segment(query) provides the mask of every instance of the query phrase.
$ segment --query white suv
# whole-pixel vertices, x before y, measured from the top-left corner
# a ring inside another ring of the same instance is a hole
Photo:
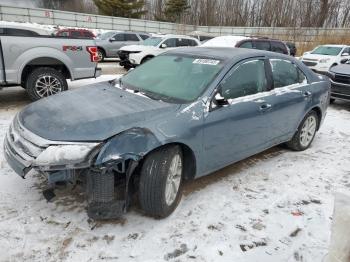
[[[143,63],[156,56],[174,48],[181,47],[195,46],[199,46],[200,42],[196,39],[192,37],[187,36],[175,35],[162,35],[160,36],[155,36],[151,37],[146,40],[140,45],[131,45],[120,48],[118,52],[118,55],[120,59],[120,65],[125,67],[127,69],[134,67]]]
[[[301,61],[311,69],[319,73],[327,73],[331,67],[341,64],[341,60],[345,60],[350,58],[350,46],[342,45],[322,45],[317,47],[312,51],[304,53],[302,57],[301,56]]]

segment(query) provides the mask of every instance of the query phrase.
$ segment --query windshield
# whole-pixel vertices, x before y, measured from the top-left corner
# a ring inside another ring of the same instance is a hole
[[[113,36],[113,35],[117,33],[115,32],[107,32],[102,34],[98,37],[98,38],[102,40],[106,40]]]
[[[312,54],[327,55],[332,56],[336,56],[340,53],[343,48],[341,47],[322,46],[321,46],[319,46],[312,52],[310,53]]]
[[[122,85],[127,88],[139,91],[155,99],[163,100],[163,101],[171,103],[184,103],[194,101],[204,92],[207,87],[220,71],[224,64],[219,60],[196,57],[189,57],[181,55],[163,55],[152,59],[143,65],[130,72],[121,79]]]
[[[142,45],[149,46],[157,46],[162,40],[162,38],[160,37],[152,37],[150,38],[149,38],[143,41]]]

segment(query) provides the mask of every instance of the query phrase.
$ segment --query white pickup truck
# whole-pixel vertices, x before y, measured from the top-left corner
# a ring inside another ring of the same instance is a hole
[[[30,98],[35,100],[67,90],[68,87],[66,79],[76,80],[86,78],[93,78],[98,77],[101,73],[101,69],[97,68],[97,63],[98,59],[97,50],[94,40],[67,38],[63,38],[47,36],[21,36],[7,35],[2,32],[0,27],[0,88],[19,85],[25,88]]]

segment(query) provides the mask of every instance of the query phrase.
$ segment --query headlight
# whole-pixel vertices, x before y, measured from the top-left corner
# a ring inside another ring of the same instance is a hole
[[[79,164],[86,161],[88,156],[92,151],[95,148],[100,144],[97,143],[88,143],[84,144],[60,145],[50,146],[41,153],[36,159],[33,163],[33,166],[47,166],[70,165]]]
[[[326,59],[320,59],[319,62],[322,63],[326,63],[330,61],[330,59],[328,58]]]

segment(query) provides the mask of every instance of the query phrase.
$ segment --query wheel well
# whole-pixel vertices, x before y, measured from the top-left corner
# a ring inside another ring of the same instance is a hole
[[[106,54],[106,53],[105,49],[99,46],[97,48],[102,51],[105,56]]]
[[[141,63],[143,63],[145,59],[151,58],[155,58],[154,57],[153,55],[148,55],[146,56],[142,59]]]
[[[195,155],[192,149],[186,145],[182,143],[169,143],[156,148],[149,152],[147,154],[143,159],[145,159],[146,156],[162,147],[172,146],[176,146],[176,145],[180,146],[181,149],[183,154],[183,161],[184,169],[183,167],[184,173],[184,179],[186,180],[190,180],[194,179],[196,172],[196,160]],[[142,161],[140,165],[141,167],[142,165]]]
[[[66,79],[71,79],[71,75],[69,70],[65,64],[59,60],[54,58],[48,57],[40,57],[42,58],[37,58],[29,62],[24,68],[22,72],[21,79],[21,83],[23,87],[28,76],[31,72],[37,68],[44,67],[49,67],[54,69],[60,72],[64,75]]]
[[[319,119],[317,129],[318,131],[319,129],[322,118],[322,112],[320,108],[319,107],[315,107],[310,111],[315,111],[318,117],[318,121]]]

